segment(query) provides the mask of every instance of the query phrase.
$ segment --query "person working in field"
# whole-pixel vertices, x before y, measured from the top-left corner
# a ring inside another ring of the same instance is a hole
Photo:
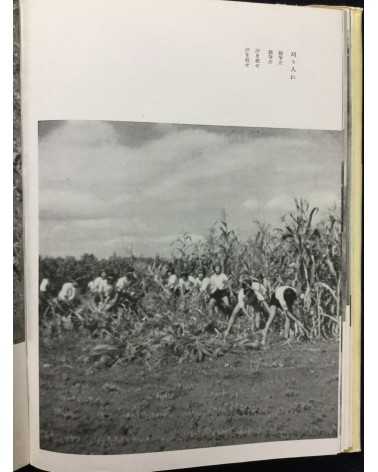
[[[102,271],[100,275],[94,279],[94,288],[98,290],[106,281],[106,277],[107,275],[105,271]]]
[[[270,300],[270,314],[263,331],[262,344],[265,344],[268,331],[278,311],[281,312],[285,318],[284,336],[288,341],[290,338],[290,325],[293,324],[296,332],[300,330],[308,337],[308,333],[302,322],[299,320],[294,312],[294,308],[298,298],[297,292],[293,287],[286,285],[279,285],[274,291]]]
[[[230,309],[229,295],[230,293],[228,277],[222,272],[221,264],[217,263],[214,266],[214,273],[211,275],[209,284],[210,296],[209,307],[209,311],[210,315],[214,315],[214,307],[221,308]]]
[[[209,277],[207,277],[204,270],[200,269],[197,274],[197,276],[195,279],[195,287],[201,294],[205,294],[208,290],[210,282],[210,281]]]
[[[188,273],[189,272],[185,270],[182,274],[179,280],[178,285],[180,291],[180,295],[183,296],[189,293],[194,289],[196,282],[193,276]]]
[[[88,288],[91,294],[93,295],[95,303],[99,304],[100,303],[108,303],[113,294],[114,289],[113,282],[113,277],[110,275],[108,276],[105,271],[102,271],[100,275],[88,284]]]
[[[108,275],[105,280],[105,281],[101,286],[98,294],[100,297],[100,301],[98,305],[101,309],[108,310],[114,306],[118,299],[118,294],[115,288],[114,282],[114,278],[112,275]]]
[[[115,285],[115,289],[117,293],[126,293],[131,284],[131,277],[130,279],[127,275],[123,275],[117,279],[117,281]]]
[[[43,278],[40,285],[40,292],[39,303],[40,311],[43,312],[46,308],[51,298],[52,293],[51,292],[51,286],[48,278]]]
[[[88,286],[90,290],[90,292],[94,295],[95,299],[95,302],[103,301],[106,288],[107,284],[107,275],[105,271],[102,271],[100,275],[101,276],[96,277]]]
[[[228,335],[235,321],[236,317],[240,312],[248,317],[249,315],[247,311],[248,306],[257,312],[253,314],[252,321],[252,328],[259,328],[260,321],[259,317],[260,315],[259,311],[264,310],[270,317],[270,310],[266,300],[267,295],[265,286],[264,285],[262,276],[259,280],[253,277],[245,276],[240,279],[241,287],[238,293],[238,298],[237,303],[233,310],[225,334],[225,338]]]
[[[135,301],[136,290],[137,278],[134,272],[130,270],[126,275],[119,277],[115,285],[115,291],[117,295],[118,299],[127,299],[130,301]]]
[[[115,293],[117,294],[118,298],[128,297],[130,291],[132,286],[135,281],[135,277],[133,273],[130,271],[128,273],[118,278],[116,283],[115,286]]]
[[[40,285],[40,293],[44,295],[46,295],[49,291],[50,283],[48,278],[43,278]]]
[[[68,282],[64,283],[58,295],[58,301],[68,303],[73,303],[77,297],[78,295],[78,286],[77,282],[73,281],[75,282]]]
[[[171,295],[179,295],[179,285],[178,287],[179,282],[178,278],[173,267],[169,267],[167,271],[167,275],[166,286]]]
[[[108,275],[110,276],[107,276],[106,281],[103,287],[103,293],[104,301],[107,302],[110,300],[114,292],[114,278],[112,275]]]
[[[94,280],[90,280],[88,283],[88,289],[89,293],[93,295],[95,292],[95,282]]]

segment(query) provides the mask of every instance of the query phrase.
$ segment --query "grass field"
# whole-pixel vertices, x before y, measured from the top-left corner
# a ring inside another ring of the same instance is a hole
[[[89,347],[74,334],[65,338],[64,344],[57,342],[51,346],[41,345],[40,370],[40,448],[59,452],[87,454],[112,454],[155,451],[281,440],[335,437],[337,433],[338,342],[295,343],[288,345],[276,342],[264,350],[246,352],[242,354],[227,353],[224,357],[199,363],[168,361],[152,370],[139,361],[95,371],[77,360]]]

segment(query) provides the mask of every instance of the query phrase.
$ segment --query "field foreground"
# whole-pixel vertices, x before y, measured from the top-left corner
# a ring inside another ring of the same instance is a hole
[[[113,454],[193,448],[281,440],[335,437],[337,433],[338,367],[338,342],[294,343],[289,346],[278,343],[260,351],[249,351],[243,354],[228,353],[220,358],[200,362],[168,362],[152,369],[136,361],[131,363],[93,371],[77,360],[84,348],[74,334],[69,341],[49,347],[41,347],[40,380],[40,448],[59,452],[85,454]]]

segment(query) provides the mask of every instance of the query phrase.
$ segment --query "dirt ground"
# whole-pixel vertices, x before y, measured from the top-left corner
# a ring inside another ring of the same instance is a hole
[[[168,362],[154,370],[149,370],[145,365],[135,362],[93,372],[77,360],[85,349],[73,335],[68,344],[41,349],[40,380],[41,448],[59,452],[89,454],[115,454],[135,452],[145,452],[280,440],[335,437],[337,433],[338,349],[337,342],[297,343],[290,345],[275,344],[262,351],[251,351],[242,355],[228,354],[221,358],[200,363],[186,363]]]

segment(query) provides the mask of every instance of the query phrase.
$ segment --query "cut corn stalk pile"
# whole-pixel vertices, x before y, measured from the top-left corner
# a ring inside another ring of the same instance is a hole
[[[219,357],[230,351],[238,352],[258,348],[259,344],[257,335],[250,332],[249,319],[241,319],[237,325],[237,333],[229,336],[226,341],[223,334],[227,325],[227,319],[220,314],[211,319],[208,314],[200,309],[200,299],[195,303],[195,297],[191,297],[190,308],[174,312],[166,309],[160,313],[153,313],[148,316],[139,316],[135,313],[122,307],[115,312],[102,311],[91,306],[81,307],[67,314],[55,312],[55,317],[50,321],[49,336],[42,339],[51,339],[54,334],[59,337],[63,337],[75,328],[84,336],[92,340],[93,344],[80,360],[95,367],[109,367],[116,364],[138,360],[142,360],[149,365],[156,365],[163,359],[170,357],[180,362],[187,361],[194,361],[198,362]],[[54,330],[50,327],[55,323]]]

